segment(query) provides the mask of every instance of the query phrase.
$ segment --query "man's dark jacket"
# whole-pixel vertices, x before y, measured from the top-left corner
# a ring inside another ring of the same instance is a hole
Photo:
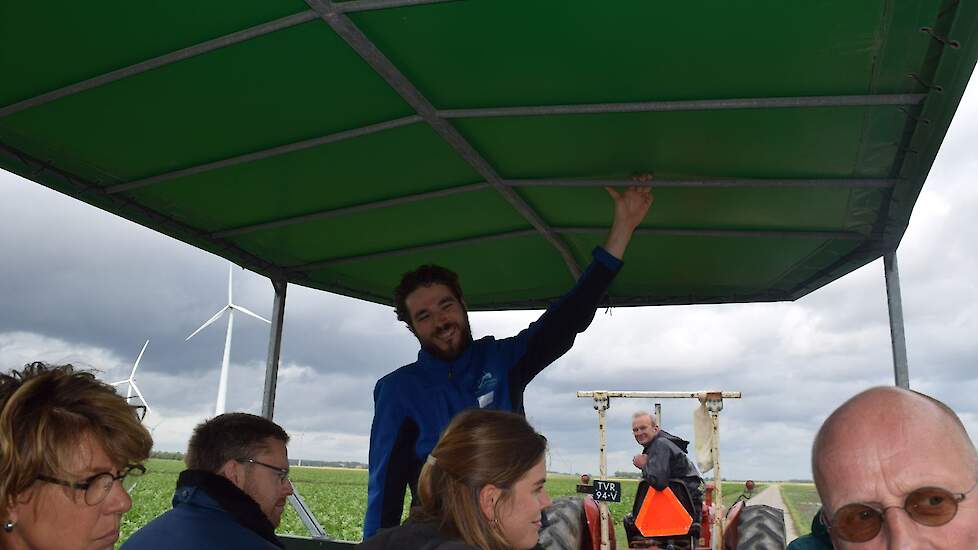
[[[833,550],[834,546],[828,533],[827,527],[821,522],[822,512],[821,508],[814,516],[811,523],[811,533],[807,535],[797,538],[788,545],[788,550]]]
[[[659,491],[664,490],[669,484],[670,480],[676,479],[681,480],[688,490],[692,508],[691,513],[694,523],[700,523],[702,510],[702,479],[696,467],[686,453],[689,442],[660,429],[656,435],[644,448],[643,452],[649,457],[642,471],[644,480],[652,487]],[[634,510],[636,516],[642,504],[644,493],[640,486],[635,503]],[[682,496],[677,494],[681,502],[685,500]]]
[[[122,546],[122,550],[278,550],[284,547],[275,534],[275,528],[254,500],[224,477],[200,470],[186,470],[180,474],[172,503],[174,507],[135,532]]]
[[[475,547],[467,544],[456,538],[448,537],[439,532],[437,525],[433,522],[408,520],[405,524],[398,527],[383,529],[374,536],[357,546],[357,550],[479,550]]]
[[[402,516],[405,491],[409,485],[413,496],[421,466],[452,418],[462,410],[479,407],[524,413],[523,393],[526,386],[540,371],[570,349],[577,335],[588,327],[601,300],[623,263],[602,248],[596,248],[593,253],[594,259],[572,290],[548,308],[540,318],[514,337],[498,340],[490,336],[472,342],[459,358],[449,362],[438,359],[422,348],[415,363],[402,367],[380,379],[374,390],[375,412],[370,434],[368,500],[364,524],[364,539],[369,538],[380,528],[399,525]]]
[[[658,491],[664,490],[671,479],[682,479],[691,489],[695,487],[698,492],[698,487],[702,480],[698,471],[685,452],[688,447],[688,442],[661,429],[652,440],[644,446],[643,453],[649,457],[642,471],[644,480]]]

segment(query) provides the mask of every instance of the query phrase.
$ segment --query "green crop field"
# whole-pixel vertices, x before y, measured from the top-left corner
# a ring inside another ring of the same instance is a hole
[[[338,539],[360,541],[366,504],[367,470],[325,468],[292,467],[291,479],[328,534]],[[147,462],[147,473],[141,478],[132,493],[133,507],[122,519],[120,544],[133,532],[170,508],[170,503],[178,473],[185,467],[181,461],[152,459]],[[618,540],[625,540],[620,519],[631,510],[638,480],[621,480],[623,489],[622,502],[610,505],[615,522]],[[546,487],[551,497],[574,495],[578,478],[574,476],[550,474]],[[291,507],[287,507],[278,533],[307,535],[306,530]],[[729,506],[744,489],[741,482],[723,482],[723,502]],[[762,490],[764,485],[758,484],[755,492]]]
[[[822,506],[813,483],[782,483],[781,488],[781,494],[799,536],[811,533],[811,520]]]

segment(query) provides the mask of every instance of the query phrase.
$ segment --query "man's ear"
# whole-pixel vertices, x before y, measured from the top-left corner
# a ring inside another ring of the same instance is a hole
[[[243,488],[245,479],[244,469],[240,463],[230,458],[217,473],[226,478],[239,488]]]
[[[479,505],[482,512],[488,521],[492,521],[496,519],[495,514],[495,507],[498,500],[501,496],[502,492],[499,488],[491,484],[487,484],[480,489],[479,494]]]

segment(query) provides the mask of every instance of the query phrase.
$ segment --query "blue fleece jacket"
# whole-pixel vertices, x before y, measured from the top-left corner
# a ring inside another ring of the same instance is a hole
[[[122,550],[280,550],[281,542],[274,536],[274,528],[253,500],[222,477],[198,471],[189,470],[182,473],[172,500],[173,508],[155,519],[134,533],[122,546]]]
[[[465,409],[477,407],[524,412],[523,392],[527,384],[544,368],[569,350],[578,334],[589,326],[597,307],[623,263],[601,248],[595,248],[592,262],[571,291],[548,308],[540,318],[514,337],[498,340],[490,336],[474,341],[459,358],[449,362],[438,359],[422,349],[416,362],[398,369],[377,381],[374,392],[375,409],[370,438],[368,498],[364,527],[364,539],[370,537],[380,528],[396,526],[401,520],[405,490],[409,485],[413,496],[422,464],[455,414]]]

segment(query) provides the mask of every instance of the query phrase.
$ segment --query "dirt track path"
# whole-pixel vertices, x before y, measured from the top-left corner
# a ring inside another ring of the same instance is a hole
[[[783,510],[784,514],[786,534],[786,542],[789,543],[798,537],[791,517],[781,497],[780,488],[779,484],[772,484],[749,500],[747,504],[761,504],[768,505]]]

